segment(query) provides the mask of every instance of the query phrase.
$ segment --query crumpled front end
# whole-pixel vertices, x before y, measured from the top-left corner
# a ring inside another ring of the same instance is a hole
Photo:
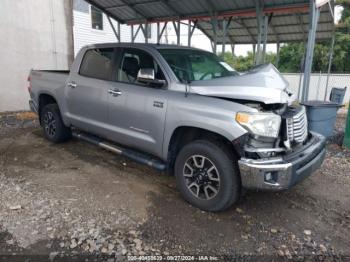
[[[217,78],[209,80],[193,81],[190,86],[190,92],[206,96],[218,97],[228,99],[233,99],[260,102],[266,104],[274,104],[278,103],[283,104],[290,104],[295,100],[292,94],[288,89],[289,84],[287,81],[272,64],[267,64],[265,65],[261,65],[246,73],[236,76]]]
[[[308,123],[305,108],[302,106],[289,106],[279,111],[281,118],[281,125],[278,137],[274,138],[270,137],[260,137],[255,135],[249,134],[242,145],[242,153],[239,165],[243,187],[250,189],[275,190],[281,190],[289,188],[310,175],[321,165],[325,156],[325,148],[326,140],[322,135],[308,131]]]
[[[241,176],[242,186],[248,189],[265,190],[282,190],[287,189],[311,175],[314,171],[320,167],[324,159],[326,151],[325,148],[325,139],[323,136],[316,133],[310,133],[307,142],[295,150],[275,157],[270,157],[257,159],[243,158],[239,159],[239,165]]]

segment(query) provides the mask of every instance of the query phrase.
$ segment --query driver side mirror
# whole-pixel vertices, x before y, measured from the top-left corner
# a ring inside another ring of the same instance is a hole
[[[153,68],[142,68],[138,71],[137,80],[139,82],[149,84],[162,87],[163,86],[167,83],[166,82],[165,80],[157,79],[155,77],[155,72]]]
[[[155,80],[155,74],[154,69],[150,68],[141,68],[138,72],[137,79],[138,81],[143,82],[151,82]]]

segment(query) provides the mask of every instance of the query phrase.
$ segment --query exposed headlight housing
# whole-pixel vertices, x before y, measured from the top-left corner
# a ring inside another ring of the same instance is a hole
[[[238,112],[236,115],[236,121],[242,126],[249,132],[255,135],[269,137],[277,138],[278,136],[281,124],[281,117],[273,113],[264,113]]]

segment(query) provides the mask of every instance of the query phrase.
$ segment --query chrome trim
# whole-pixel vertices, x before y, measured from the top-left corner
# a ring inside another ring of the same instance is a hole
[[[268,152],[283,152],[287,150],[284,148],[258,148],[248,147],[244,147],[244,150],[247,152],[251,152],[251,153],[255,152],[259,153]]]
[[[113,96],[118,96],[122,95],[122,92],[119,90],[117,90],[109,89],[108,92],[110,94]]]
[[[302,106],[300,112],[297,113],[297,114],[290,118],[286,119],[286,128],[288,140],[297,142],[298,143],[303,143],[307,137],[308,133],[308,122],[306,113],[305,106]]]
[[[68,85],[67,86],[73,89],[77,87],[77,84],[74,82],[70,82],[66,84]]]
[[[275,191],[287,189],[289,188],[303,179],[311,175],[322,163],[325,156],[325,138],[319,134],[311,132],[312,137],[307,144],[303,146],[300,152],[290,158],[274,157],[272,158],[256,159],[241,158],[238,162],[240,171],[242,186],[248,189],[270,190]],[[266,174],[271,173],[270,175],[273,179],[266,180]]]

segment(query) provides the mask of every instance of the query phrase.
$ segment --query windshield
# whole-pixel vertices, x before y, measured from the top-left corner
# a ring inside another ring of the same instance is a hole
[[[238,73],[227,64],[214,54],[207,52],[198,50],[188,49],[159,49],[159,51],[164,58],[172,69],[174,73],[178,78],[182,82],[188,82],[202,80],[206,80],[223,77],[238,75]]]

